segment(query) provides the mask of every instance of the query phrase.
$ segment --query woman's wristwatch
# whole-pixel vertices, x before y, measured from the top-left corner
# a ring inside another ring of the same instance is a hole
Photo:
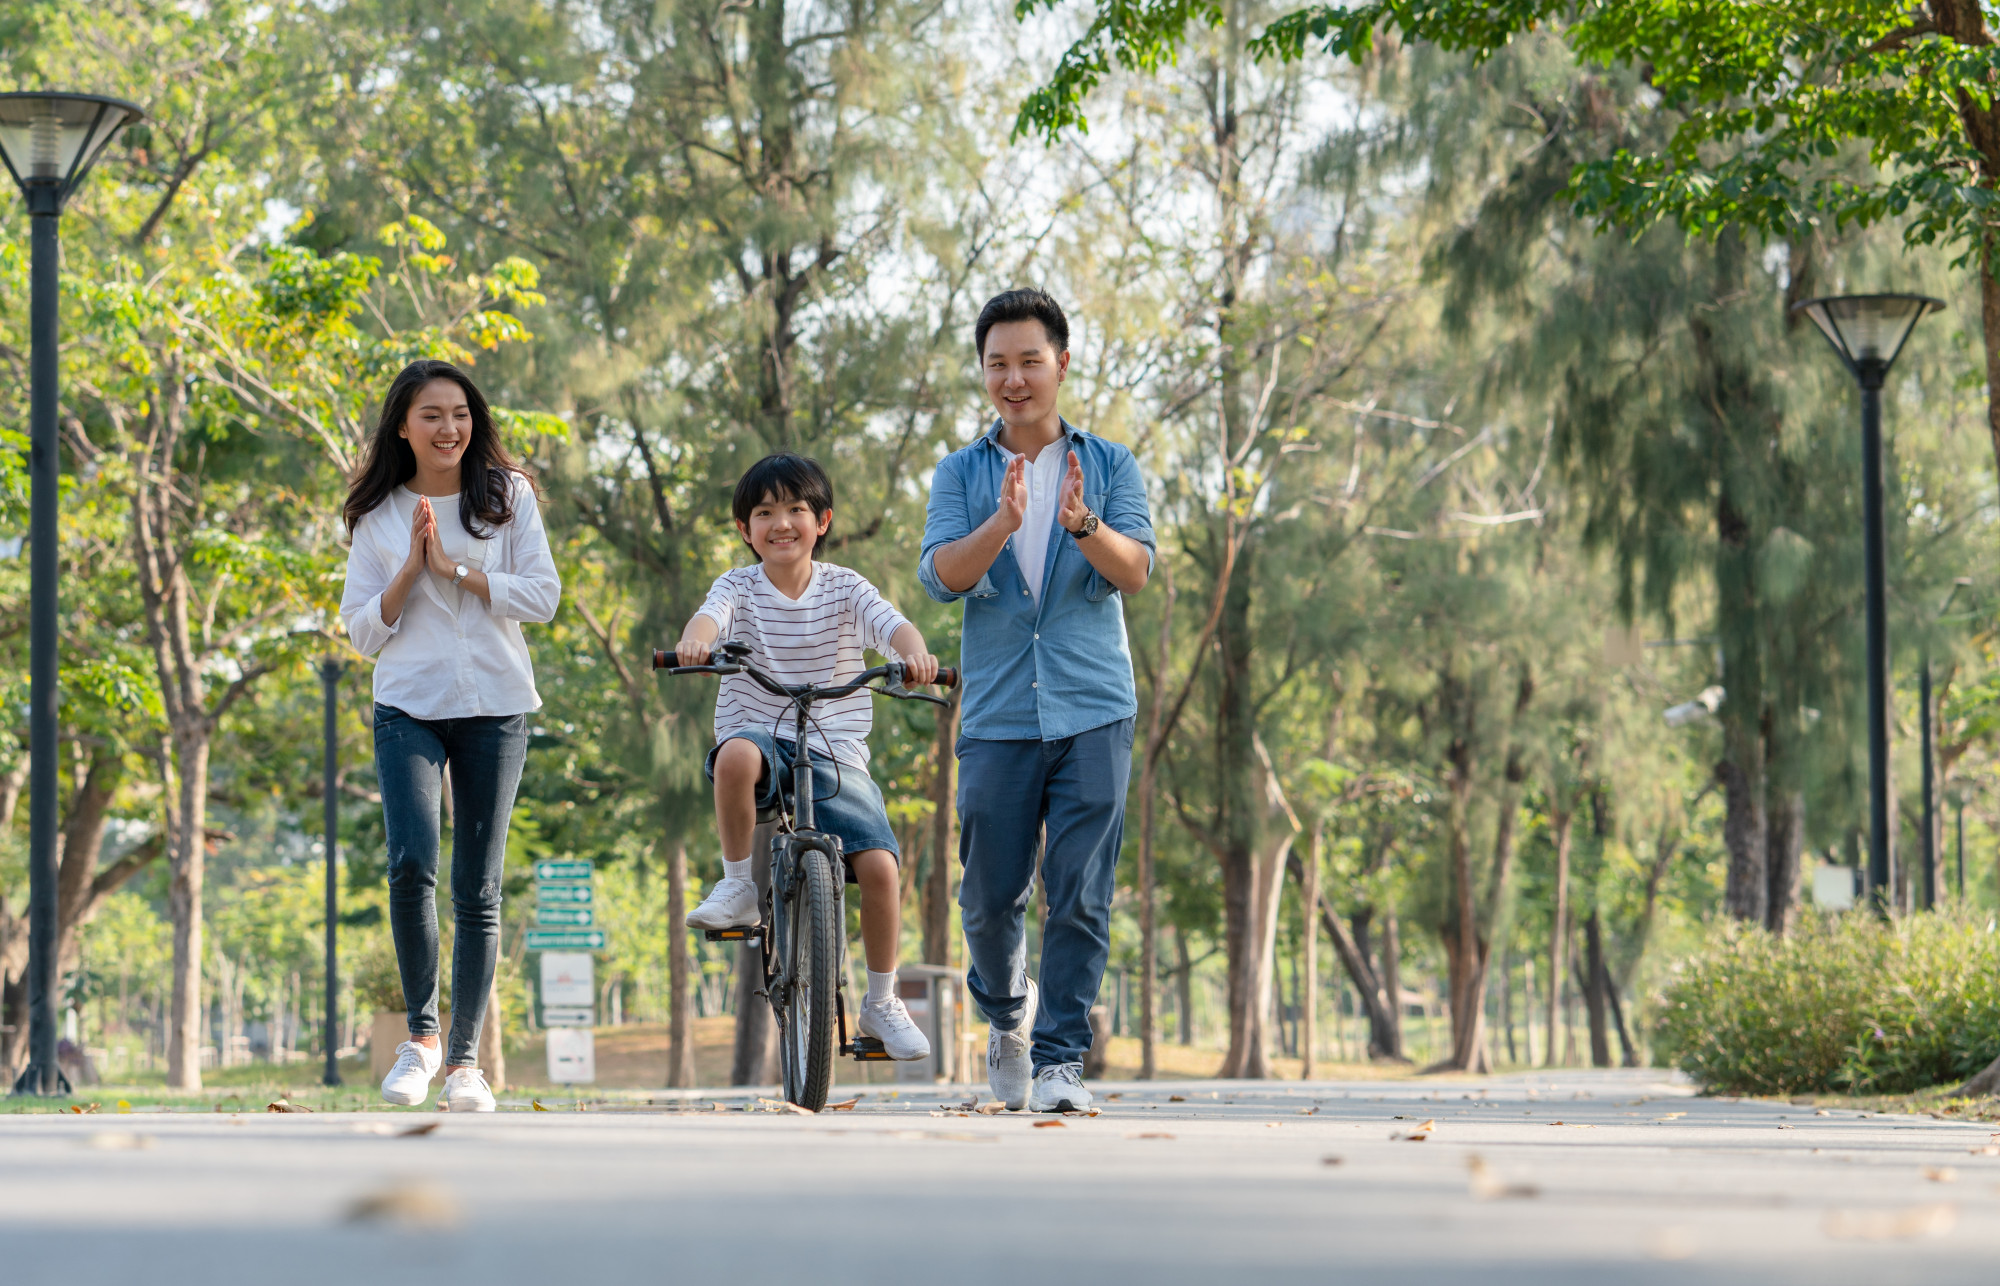
[[[456,564],[451,582],[452,587],[458,587],[469,574],[470,569],[462,564]]]
[[[1076,528],[1069,529],[1073,537],[1079,540],[1090,536],[1098,529],[1100,522],[1098,515],[1093,511],[1086,509],[1085,516]]]

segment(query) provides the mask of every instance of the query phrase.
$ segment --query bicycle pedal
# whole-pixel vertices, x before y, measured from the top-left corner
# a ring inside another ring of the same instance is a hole
[[[842,1052],[850,1055],[857,1061],[893,1061],[878,1038],[857,1036],[851,1043],[844,1047]]]
[[[741,942],[751,945],[756,945],[761,942],[762,929],[760,925],[703,930],[706,940],[721,942],[728,941]]]

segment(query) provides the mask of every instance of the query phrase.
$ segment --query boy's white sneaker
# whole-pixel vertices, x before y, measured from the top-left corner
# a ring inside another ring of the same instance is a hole
[[[1082,1065],[1079,1061],[1045,1066],[1035,1073],[1030,1105],[1031,1110],[1037,1112],[1087,1111],[1092,1101],[1092,1096],[1082,1083]]]
[[[497,1109],[495,1099],[483,1076],[481,1069],[470,1067],[461,1067],[450,1070],[438,1099],[437,1110],[453,1112],[493,1112]]]
[[[990,1028],[988,1055],[989,1089],[1008,1111],[1019,1111],[1027,1104],[1033,1072],[1030,1052],[1033,1027],[1038,1006],[1038,989],[1033,979],[1028,979],[1027,997],[1019,1024],[1011,1031]]]
[[[410,1106],[421,1105],[428,1098],[430,1084],[441,1064],[443,1050],[405,1040],[398,1048],[396,1062],[381,1084],[381,1092],[384,1099],[393,1104]]]
[[[725,877],[715,884],[701,903],[686,918],[687,926],[694,929],[711,930],[754,926],[760,923],[761,913],[756,883],[751,879]]]
[[[863,1001],[857,1017],[857,1034],[878,1039],[892,1060],[911,1061],[927,1058],[932,1051],[927,1038],[911,1019],[901,997],[892,995],[880,1002]]]

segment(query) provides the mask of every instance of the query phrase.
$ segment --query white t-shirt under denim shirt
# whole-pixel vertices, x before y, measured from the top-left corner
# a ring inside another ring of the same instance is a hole
[[[459,520],[457,499],[433,498],[441,543],[449,557],[487,576],[491,604],[427,570],[414,584],[394,625],[385,624],[381,612],[381,597],[408,555],[417,496],[402,486],[360,520],[354,531],[340,613],[354,647],[365,655],[378,655],[373,681],[375,701],[423,720],[522,714],[541,708],[521,623],[551,621],[560,602],[561,586],[532,486],[524,477],[510,474],[513,519],[484,541],[469,536]]]
[[[891,657],[890,639],[907,621],[865,578],[851,568],[814,561],[806,591],[795,601],[773,586],[761,563],[721,574],[697,613],[716,623],[719,641],[733,640],[749,644],[751,659],[779,683],[831,685],[850,680],[865,670],[864,648]],[[746,674],[723,676],[718,692],[714,728],[717,743],[740,731],[759,730],[790,741],[796,730],[793,704],[765,690]],[[864,769],[870,759],[866,740],[872,728],[873,698],[867,690],[813,705],[807,740],[811,748]]]
[[[1034,602],[1040,604],[1047,556],[1060,506],[1062,485],[1067,472],[1068,445],[1064,439],[1045,445],[1034,460],[1028,462],[1024,472],[1027,496],[1021,527],[1010,538],[1009,544]],[[1008,465],[1019,454],[1002,450]]]

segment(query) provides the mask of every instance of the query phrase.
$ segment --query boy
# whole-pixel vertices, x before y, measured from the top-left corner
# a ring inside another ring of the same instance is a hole
[[[717,639],[727,636],[749,645],[751,660],[783,684],[838,683],[862,672],[864,647],[903,662],[909,684],[931,684],[940,667],[918,631],[857,572],[812,558],[832,523],[833,488],[824,470],[810,458],[784,452],[761,459],[737,483],[732,509],[739,532],[759,561],[719,576],[675,648],[680,665],[706,665]],[[873,697],[864,690],[816,706],[808,749],[814,764],[816,826],[839,837],[854,881],[859,886],[868,987],[855,1024],[860,1035],[878,1038],[894,1060],[923,1059],[931,1052],[926,1038],[910,1019],[895,988],[900,924],[899,854],[880,791],[867,772]],[[793,707],[741,674],[722,677],[706,771],[713,785],[725,875],[686,920],[690,928],[717,929],[758,924],[762,913],[751,867],[756,813],[791,788],[788,764],[796,748],[787,736],[793,727]]]

